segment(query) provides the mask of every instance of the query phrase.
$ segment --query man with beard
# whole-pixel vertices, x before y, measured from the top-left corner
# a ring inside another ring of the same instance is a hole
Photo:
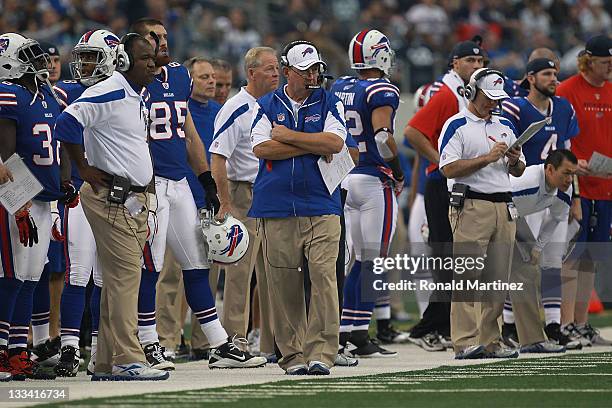
[[[502,102],[504,116],[511,121],[519,133],[523,132],[534,122],[549,118],[550,122],[537,132],[523,147],[523,152],[529,166],[542,164],[551,152],[558,149],[570,148],[570,139],[578,134],[578,125],[573,107],[565,98],[555,96],[558,70],[554,60],[546,58],[535,58],[528,63],[526,69],[526,80],[520,85],[529,89],[529,94],[525,97],[516,97]],[[535,246],[537,254],[533,254],[533,263],[540,263],[542,300],[544,306],[546,325],[545,331],[549,339],[570,349],[579,347],[579,343],[574,341],[560,331],[561,277],[560,273],[563,256],[565,252],[568,222],[557,224],[551,241],[543,247]],[[511,304],[508,300],[504,307],[504,324],[502,332],[506,344],[516,347],[517,331]],[[549,215],[549,209],[545,209],[524,217],[535,238],[544,221]]]
[[[570,148],[570,139],[578,134],[578,125],[574,109],[567,99],[556,96],[558,70],[554,60],[546,58],[534,58],[527,65],[527,75],[521,86],[529,89],[529,94],[525,97],[509,99],[502,102],[504,116],[511,121],[519,133],[522,133],[534,122],[549,118],[550,122],[537,132],[522,148],[528,166],[543,164],[551,151]],[[541,289],[546,321],[546,333],[550,339],[571,349],[580,346],[560,331],[561,315],[561,265],[566,246],[567,222],[557,224],[552,241],[544,247],[537,247],[542,275]],[[506,302],[504,309],[504,326],[502,332],[506,344],[515,346],[517,336],[511,302]],[[545,209],[539,212],[526,216],[525,219],[536,237],[545,218],[549,216],[549,210]]]
[[[170,61],[166,29],[160,21],[152,19],[141,19],[134,23],[131,30],[144,36],[157,48],[155,80],[148,86],[151,124],[149,133],[151,154],[153,158],[157,204],[156,217],[149,217],[150,229],[156,232],[149,237],[144,249],[144,262],[138,303],[139,327],[139,339],[144,348],[148,363],[153,367],[173,369],[173,365],[165,359],[156,331],[155,316],[156,285],[159,273],[163,266],[167,242],[182,269],[186,300],[197,317],[212,349],[209,361],[210,368],[245,368],[263,366],[266,358],[254,357],[240,350],[232,341],[228,341],[228,335],[218,319],[209,283],[209,266],[204,237],[201,232],[199,216],[187,178],[193,170],[206,193],[205,204],[208,209],[218,211],[219,203],[216,193],[216,186],[208,167],[203,144],[197,132],[187,105],[192,89],[192,82],[187,68],[180,64]]]

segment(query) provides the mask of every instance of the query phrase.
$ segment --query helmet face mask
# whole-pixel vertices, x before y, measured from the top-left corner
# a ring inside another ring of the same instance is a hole
[[[48,54],[44,52],[37,41],[33,40],[14,33],[8,33],[0,36],[0,79],[17,79],[29,74],[42,81],[46,81],[50,75],[48,69],[50,62],[50,58]]]
[[[119,38],[112,33],[106,30],[98,30],[88,32],[82,36],[79,42],[74,48],[72,52],[72,60],[69,65],[73,79],[80,81],[84,86],[90,86],[98,82],[111,76],[114,72],[116,61],[116,48],[119,43]]]
[[[388,76],[395,64],[395,54],[388,39],[384,34],[377,30],[364,30],[354,36],[349,46],[349,58],[351,62],[351,68],[356,70],[369,69],[378,69]]]

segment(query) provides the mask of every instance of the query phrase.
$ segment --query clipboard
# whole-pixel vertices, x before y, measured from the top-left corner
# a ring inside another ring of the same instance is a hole
[[[505,155],[511,148],[520,148],[536,134],[540,130],[546,125],[552,122],[552,117],[546,117],[545,119],[531,123],[520,136],[504,153]]]

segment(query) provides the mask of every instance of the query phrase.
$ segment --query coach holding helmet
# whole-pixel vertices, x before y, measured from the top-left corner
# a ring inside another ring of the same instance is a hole
[[[450,223],[453,230],[453,251],[455,256],[465,251],[466,243],[477,247],[471,256],[486,257],[485,267],[480,278],[476,273],[463,275],[468,281],[472,277],[490,282],[497,281],[508,282],[516,227],[514,220],[517,216],[512,200],[509,174],[519,177],[525,169],[525,160],[519,148],[508,149],[516,140],[514,125],[506,119],[492,114],[501,99],[509,98],[503,89],[504,84],[503,75],[498,71],[482,68],[473,73],[465,90],[469,105],[446,121],[439,140],[440,170],[447,179],[451,196]],[[466,298],[454,291],[451,306],[451,336],[457,358],[516,357],[518,352],[504,349],[499,342],[500,334],[497,320],[503,309],[504,294],[480,293],[475,297],[485,299],[478,307],[473,296]],[[457,270],[454,275],[455,279],[462,277]]]
[[[335,269],[339,242],[341,205],[339,188],[330,194],[324,182],[317,163],[321,157],[340,152],[347,136],[343,105],[337,97],[321,88],[322,74],[326,67],[314,45],[306,41],[295,41],[286,46],[281,57],[283,75],[288,79],[286,85],[260,98],[253,112],[251,139],[254,154],[260,159],[259,169],[253,188],[253,203],[248,216],[261,218],[259,227],[263,234],[264,261],[271,303],[274,338],[283,356],[278,365],[291,375],[328,375],[338,350],[339,320]],[[303,257],[307,260],[311,282],[311,299],[308,318],[305,305],[302,264]]]
[[[84,183],[80,191],[84,211],[94,234],[99,262],[103,275],[104,284],[101,293],[100,316],[97,356],[93,380],[165,380],[169,373],[148,367],[137,337],[137,306],[141,269],[141,256],[147,233],[147,201],[145,192],[153,176],[152,163],[147,142],[149,118],[141,93],[145,86],[153,81],[155,68],[155,52],[147,39],[131,32],[123,38],[117,49],[117,68],[111,77],[86,89],[82,95],[62,112],[56,123],[56,132],[75,164]],[[84,158],[83,141],[87,151],[87,159]]]

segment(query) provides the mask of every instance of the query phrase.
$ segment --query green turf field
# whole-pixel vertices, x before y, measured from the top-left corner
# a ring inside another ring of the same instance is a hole
[[[285,381],[248,386],[208,389],[189,391],[75,401],[67,405],[156,406],[197,406],[224,407],[237,406],[274,408],[279,407],[398,407],[612,407],[612,353],[593,354],[573,354],[537,359],[522,359],[467,366],[444,366],[435,369],[358,377],[318,379],[310,377],[295,381]]]

